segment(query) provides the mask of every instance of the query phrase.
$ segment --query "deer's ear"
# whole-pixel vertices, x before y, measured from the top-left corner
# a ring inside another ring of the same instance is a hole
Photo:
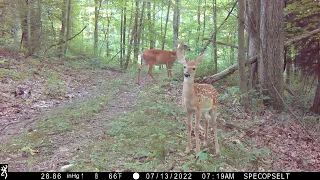
[[[195,63],[198,65],[200,62],[201,64],[202,59],[203,61],[204,55],[202,55],[196,59]]]

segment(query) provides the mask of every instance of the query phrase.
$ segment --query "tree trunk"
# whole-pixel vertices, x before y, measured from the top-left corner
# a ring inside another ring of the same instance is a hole
[[[66,40],[66,29],[67,13],[67,8],[68,0],[63,0],[63,4],[61,9],[62,13],[61,24],[61,29],[59,38],[59,42],[61,43]],[[60,56],[63,56],[64,57],[66,53],[65,48],[64,49],[62,45],[60,46],[59,47]]]
[[[124,9],[121,10],[120,26],[120,68],[122,68],[123,60],[123,42],[122,44],[123,38],[123,32],[124,34],[123,30],[123,26],[124,22],[123,24],[124,14]]]
[[[213,51],[214,57],[214,72],[212,73],[216,74],[218,71],[217,55],[217,49],[216,36],[217,38],[216,34],[218,33],[214,33],[213,38],[213,49],[214,53]],[[214,31],[217,32],[217,15],[216,4],[217,6],[216,1],[218,0],[213,0],[213,17]]]
[[[135,18],[134,35],[134,59],[133,63],[136,64],[137,62],[139,47],[139,38],[138,40],[139,32],[138,22],[139,18],[139,1],[136,1],[136,5]]]
[[[281,99],[284,95],[283,68],[283,61],[284,39],[283,25],[284,19],[284,5],[283,1],[277,1],[261,0],[261,9],[260,34],[261,42],[260,55],[261,61],[258,72],[259,74],[259,83],[261,83],[262,90],[264,96],[268,96],[271,100],[264,98],[265,105],[271,105],[274,109],[279,110],[284,110],[284,104]]]
[[[140,37],[143,35],[143,27],[145,26],[142,26],[144,18],[145,4],[147,3],[143,2],[142,5],[141,13],[138,31],[137,33],[138,35],[138,40],[137,49],[138,49],[135,57],[136,61],[135,62],[139,61],[138,60],[139,51],[140,47],[140,44],[144,44],[142,42],[143,38]]]
[[[19,48],[19,38],[20,22],[18,10],[17,8],[18,8],[17,4],[14,2],[10,2],[10,3],[9,7],[12,14],[14,18],[13,32],[14,40],[14,46],[13,46],[15,50],[18,50]]]
[[[247,81],[245,70],[245,57],[244,38],[244,0],[238,0],[239,5],[238,18],[238,59],[239,79],[239,87],[242,95],[241,102],[242,105],[247,108],[248,104],[248,99],[247,92],[248,94],[247,84],[246,79]]]
[[[203,28],[202,37],[203,39],[205,35],[206,21],[206,0],[204,0],[204,5],[205,7],[203,13],[203,22],[204,20],[203,24]],[[202,47],[203,45],[203,40],[201,45]]]
[[[151,2],[147,2],[147,9],[148,9],[147,13],[147,17],[149,26],[148,25],[149,35],[149,42],[150,40],[149,48],[152,49],[153,49],[153,44],[152,39],[153,33],[152,33],[153,31],[152,30],[153,26],[152,28],[151,13]]]
[[[199,42],[200,38],[200,28],[201,24],[200,17],[200,9],[202,1],[201,3],[202,0],[199,0],[198,4],[197,15],[197,35],[198,33],[196,44],[196,49],[197,53],[199,53],[200,47],[199,43],[200,41]]]
[[[30,2],[29,0],[30,12],[30,43],[28,46],[28,54],[27,56],[35,54],[39,54],[41,39],[40,41],[41,31],[41,25],[42,27],[41,18],[41,4],[40,0],[31,0]]]
[[[130,40],[128,45],[128,49],[126,59],[124,66],[124,69],[127,69],[129,62],[131,53],[132,45],[133,40],[135,35],[136,23],[134,23],[134,28],[132,30]],[[132,23],[133,16],[133,12],[132,14],[131,12],[130,23],[129,27],[131,27]],[[128,38],[129,40],[130,33],[128,33]],[[133,0],[132,2],[132,9],[133,7]],[[130,32],[130,29],[129,30]]]
[[[174,14],[173,17],[173,32],[174,40],[173,44],[174,42],[174,47],[177,47],[178,34],[179,30],[180,18],[180,10],[179,8],[180,4],[180,0],[175,0]]]
[[[167,11],[166,20],[164,31],[163,39],[162,46],[162,50],[164,50],[164,47],[166,40],[167,27],[169,15],[171,3],[171,1],[168,2],[168,7]]]
[[[111,17],[107,17],[107,45],[106,43],[107,47],[107,51],[106,49],[107,53],[106,52],[108,58],[110,55],[110,37],[109,39],[110,35],[110,21]],[[122,29],[121,30],[122,32]]]
[[[29,0],[25,0],[25,6],[22,7],[22,18],[21,25],[22,33],[20,49],[28,49],[30,39],[29,26],[28,21],[29,23]]]
[[[261,4],[260,0],[249,1],[247,0],[247,8],[248,6],[247,13],[247,30],[250,41],[249,42],[248,49],[249,49],[248,53],[249,57],[260,54],[260,8]],[[258,56],[257,62],[252,65],[251,69],[252,83],[252,87],[256,89],[258,84],[258,64],[260,63],[260,59]]]
[[[126,37],[125,39],[126,35],[126,18],[127,20],[126,15],[127,17],[126,12],[126,7],[124,7],[123,14],[123,32],[122,37],[123,35],[122,40],[123,47],[122,52],[122,56],[125,57],[126,43]],[[121,58],[121,69],[123,66],[123,61]]]
[[[68,0],[67,16],[66,31],[66,37],[65,48],[64,52],[68,53],[67,52],[68,48],[68,43],[67,39],[68,40],[70,36],[71,25],[70,27],[71,15],[71,1],[73,0]]]
[[[99,1],[97,0],[95,0],[95,16],[94,31],[94,56],[98,56],[98,25],[99,9],[100,9],[98,3]],[[101,0],[100,1],[100,5],[101,4]]]
[[[155,30],[155,25],[156,19],[155,19],[157,11],[156,13],[156,6],[157,5],[153,4],[153,14],[152,29],[152,33],[156,33],[155,32],[154,28]],[[152,47],[150,48],[154,48],[156,46],[156,42],[155,39],[152,39]]]

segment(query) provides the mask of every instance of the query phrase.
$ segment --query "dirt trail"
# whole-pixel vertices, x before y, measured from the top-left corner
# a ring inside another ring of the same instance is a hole
[[[30,171],[59,171],[60,167],[67,164],[82,155],[81,149],[89,144],[98,140],[109,138],[106,134],[107,129],[106,124],[110,123],[126,111],[130,111],[135,105],[135,100],[137,99],[138,93],[137,87],[132,88],[128,83],[123,83],[125,81],[118,81],[122,83],[116,94],[112,89],[105,88],[105,86],[110,87],[112,86],[111,80],[119,80],[124,78],[122,74],[117,72],[106,71],[106,72],[95,75],[94,81],[84,86],[73,89],[76,93],[81,94],[72,100],[74,105],[78,103],[86,100],[92,96],[96,95],[112,93],[115,95],[105,103],[102,111],[87,119],[75,130],[49,135],[50,141],[50,147],[48,152],[43,152],[36,154],[36,157],[32,157],[23,153],[11,154],[7,157],[0,157],[0,163],[10,163],[10,171],[19,171],[23,172]],[[54,107],[44,108],[41,110],[30,113],[28,117],[23,115],[17,116],[12,120],[7,120],[5,124],[1,126],[0,146],[3,146],[13,138],[18,136],[25,131],[31,132],[35,130],[35,125],[39,120],[43,120],[47,114],[56,108],[60,108],[66,106],[73,106],[68,102],[64,102]],[[29,166],[30,162],[30,159],[35,159],[31,167]],[[105,84],[97,82],[102,79],[106,80]],[[129,77],[132,78],[126,82],[134,82],[134,77]],[[145,79],[145,83],[149,82]],[[103,85],[103,87],[98,87]]]

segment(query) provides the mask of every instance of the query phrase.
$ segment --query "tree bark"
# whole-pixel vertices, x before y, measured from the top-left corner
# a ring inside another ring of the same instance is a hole
[[[150,42],[148,43],[150,43],[149,46],[150,49],[153,49],[153,43],[152,41],[153,37],[152,39],[153,30],[152,32],[153,26],[152,28],[151,13],[151,2],[147,2],[147,9],[148,9],[147,13],[147,17],[149,26],[148,27],[149,33],[149,37],[148,37]]]
[[[247,0],[247,30],[249,38],[250,39],[248,47],[249,51],[248,53],[248,57],[251,57],[260,53],[260,4],[260,0],[249,1]],[[258,64],[260,63],[260,59],[258,56],[257,63],[252,64],[251,69],[252,82],[251,83],[253,88],[257,89],[258,81]]]
[[[95,21],[94,36],[94,56],[98,56],[98,43],[99,33],[98,35],[99,31],[98,33],[99,28],[98,25],[99,13],[102,1],[103,0],[98,1],[100,0],[95,0]]]
[[[135,19],[134,23],[135,21],[134,30],[134,58],[133,63],[136,64],[137,62],[138,53],[139,49],[139,44],[138,39],[139,29],[138,25],[139,17],[139,1],[136,1],[135,15]]]
[[[174,42],[174,47],[177,47],[178,34],[179,30],[180,20],[180,10],[179,8],[180,4],[180,0],[175,0],[174,14],[173,17],[173,32],[174,40],[173,44]]]
[[[22,35],[21,40],[20,47],[21,51],[23,49],[28,49],[28,47],[30,43],[30,37],[29,20],[29,0],[25,0],[25,6],[21,7],[22,8],[21,17],[22,21],[21,22]],[[20,3],[19,5],[21,5]]]
[[[123,62],[123,42],[122,44],[123,38],[123,32],[124,34],[123,30],[123,26],[124,22],[123,24],[124,14],[124,9],[121,10],[120,26],[120,68],[122,68]]]
[[[30,11],[30,15],[29,13],[30,19],[30,43],[28,46],[28,52],[27,56],[29,56],[35,54],[39,55],[41,40],[40,41],[41,33],[41,29],[42,25],[41,20],[41,1],[39,0],[31,0],[29,1]]]
[[[17,50],[19,49],[19,36],[20,24],[19,13],[17,8],[18,8],[17,4],[14,2],[10,1],[10,3],[9,7],[12,14],[14,18],[13,32],[14,40],[14,49]]]
[[[127,17],[126,11],[126,7],[124,7],[123,14],[123,27],[122,42],[123,46],[122,53],[122,57],[125,57],[126,47],[126,37],[125,39],[126,35],[126,18],[127,20],[126,15]],[[121,59],[121,69],[123,66],[123,59]]]
[[[261,45],[260,52],[261,63],[259,63],[259,83],[261,83],[262,90],[264,97],[268,97],[271,99],[264,98],[264,105],[271,105],[274,109],[279,110],[284,110],[284,104],[282,100],[284,95],[283,68],[283,61],[284,39],[283,25],[284,19],[284,5],[283,1],[277,1],[261,0],[261,12],[260,31]]]
[[[138,40],[137,38],[138,43],[137,46],[137,51],[135,55],[136,63],[138,60],[139,51],[140,47],[140,42],[142,45],[141,36],[142,34],[143,36],[143,25],[142,27],[144,17],[145,5],[147,3],[143,2],[142,5],[141,14],[138,29],[137,36]]]
[[[70,28],[71,14],[71,1],[73,0],[68,0],[67,13],[66,29],[66,40],[69,38],[70,34],[70,30],[71,26]],[[68,41],[65,42],[64,51],[64,55],[66,55],[68,48]]]
[[[248,107],[248,91],[247,84],[246,79],[247,81],[245,70],[245,60],[244,41],[244,0],[238,0],[239,5],[238,16],[238,59],[239,79],[239,86],[241,93],[242,96],[241,100],[241,104],[246,108]]]
[[[206,21],[206,0],[204,0],[204,5],[205,7],[203,13],[203,22],[204,20],[203,24],[203,28],[202,37],[203,39],[205,35]],[[202,42],[202,47],[203,45],[203,40]],[[199,50],[200,52],[200,49]]]
[[[162,45],[162,50],[164,50],[164,47],[166,40],[167,27],[169,16],[170,9],[171,3],[171,1],[169,1],[168,4],[168,8],[166,17],[166,21],[165,25],[163,38]]]
[[[62,15],[61,20],[61,27],[59,39],[59,43],[60,41],[61,43],[66,40],[66,29],[67,13],[67,8],[68,0],[63,0],[63,4],[61,10]],[[59,47],[60,56],[65,56],[66,52],[64,47],[62,46]]]
[[[213,38],[212,45],[213,45],[214,63],[214,72],[213,72],[214,74],[218,73],[218,69],[217,56],[217,42],[216,44],[217,33],[214,33]],[[214,31],[217,32],[217,12],[216,12],[217,10],[216,5],[217,5],[216,1],[218,0],[213,0],[213,17]]]
[[[198,1],[197,16],[197,34],[198,34],[196,42],[196,52],[199,53],[200,47],[199,43],[200,41],[200,28],[201,24],[200,17],[200,9],[201,5],[202,1],[201,3],[202,0],[200,0]]]

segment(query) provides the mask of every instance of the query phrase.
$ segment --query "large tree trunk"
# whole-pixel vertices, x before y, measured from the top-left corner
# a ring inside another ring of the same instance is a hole
[[[250,41],[249,42],[248,48],[249,52],[248,53],[249,57],[260,54],[260,4],[260,0],[249,1],[247,0],[247,30]],[[258,56],[257,63],[255,63],[251,66],[252,86],[253,88],[257,88],[258,82],[258,64],[260,63],[260,59]]]
[[[180,11],[179,7],[180,3],[180,0],[175,0],[174,14],[173,17],[173,32],[174,40],[173,44],[174,42],[174,47],[177,47],[178,34],[179,30],[180,18]]]
[[[248,105],[248,92],[246,80],[247,80],[245,70],[245,57],[244,38],[244,4],[244,0],[238,0],[239,5],[238,18],[238,59],[239,79],[239,86],[242,96],[241,100],[241,104],[245,107],[249,106]]]
[[[30,8],[30,43],[28,47],[28,54],[27,56],[35,54],[39,54],[41,39],[40,41],[41,33],[41,29],[42,25],[41,20],[41,1],[39,0],[31,0],[29,4]]]
[[[283,99],[284,95],[283,68],[283,61],[284,39],[283,25],[284,19],[284,2],[280,0],[278,1],[261,0],[261,11],[260,32],[261,44],[260,53],[261,62],[259,65],[259,81],[261,84],[263,95],[269,97],[270,101],[264,97],[264,103],[267,105],[271,105],[274,109],[279,110],[284,110],[284,104]]]

